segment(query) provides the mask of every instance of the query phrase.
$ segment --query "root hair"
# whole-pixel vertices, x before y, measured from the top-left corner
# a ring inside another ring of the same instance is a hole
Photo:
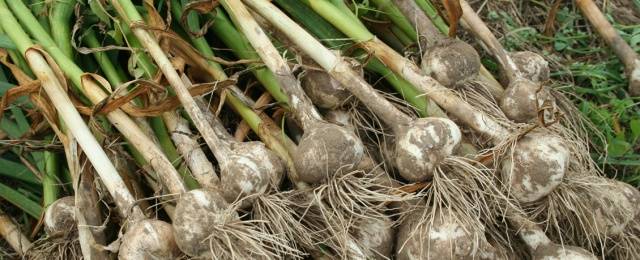
[[[361,171],[354,171],[329,180],[305,194],[301,194],[297,197],[306,199],[307,206],[301,214],[304,216],[305,225],[311,228],[315,237],[321,238],[315,244],[329,247],[334,257],[342,258],[356,255],[375,256],[375,252],[360,243],[354,234],[360,232],[358,223],[364,220],[379,220],[387,218],[385,214],[387,203],[411,200],[413,196],[404,192],[399,189],[382,185],[376,179],[385,176],[377,176],[385,173],[380,171],[376,171],[369,173]]]
[[[285,191],[257,196],[252,208],[252,218],[257,221],[256,224],[262,230],[287,242],[287,247],[280,248],[278,251],[290,251],[288,257],[296,259],[301,259],[305,257],[301,250],[305,248],[313,248],[314,242],[319,239],[314,236],[315,232],[303,224],[302,216],[296,209],[298,206],[294,198],[294,191]],[[277,244],[272,246],[278,246]]]
[[[228,217],[228,219],[212,227],[212,232],[210,236],[206,238],[209,245],[211,259],[252,259],[256,258],[273,259],[279,259],[288,256],[301,254],[298,250],[290,246],[288,242],[283,238],[265,231],[261,229],[265,224],[263,220],[243,220],[243,218],[236,218],[235,212],[240,208],[242,200],[238,200],[228,208],[224,210],[229,212],[223,215]]]
[[[464,230],[470,234],[481,232],[486,233],[494,241],[506,247],[510,245],[505,232],[508,228],[506,222],[499,221],[500,217],[505,215],[509,212],[520,211],[518,205],[511,199],[502,193],[500,180],[493,174],[491,170],[473,160],[462,157],[451,156],[446,158],[442,166],[438,168],[434,173],[431,187],[421,192],[421,193],[430,209],[420,218],[420,222],[433,223],[436,212],[441,212],[441,215],[450,215],[454,217],[456,222],[460,223],[464,227],[474,230]]]
[[[32,247],[26,252],[25,259],[44,260],[48,260],[53,259],[57,260],[78,259],[83,259],[82,252],[78,238],[77,230],[74,228],[72,231],[61,233],[52,234],[42,238],[34,242]]]

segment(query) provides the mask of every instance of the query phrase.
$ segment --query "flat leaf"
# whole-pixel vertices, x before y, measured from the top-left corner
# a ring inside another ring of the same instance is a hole
[[[636,34],[634,34],[630,39],[629,41],[629,45],[632,47],[637,46],[640,42],[640,33]]]
[[[610,156],[616,157],[624,155],[625,153],[631,149],[631,144],[623,140],[622,140],[615,138],[609,141],[608,151]]]
[[[0,48],[8,49],[13,50],[17,50],[17,49],[16,45],[12,42],[8,36],[4,34],[0,34]]]
[[[29,199],[28,197],[12,188],[1,183],[0,184],[0,197],[12,204],[16,206],[28,214],[35,219],[40,219],[43,208],[36,202]]]
[[[1,175],[23,181],[27,183],[35,184],[39,184],[40,182],[35,176],[27,167],[22,164],[13,161],[0,158],[0,175]]]
[[[562,40],[557,40],[555,41],[554,42],[554,49],[557,51],[561,51],[567,48],[569,45],[566,41]]]
[[[637,140],[640,136],[640,119],[632,119],[629,123],[632,135],[632,140]]]

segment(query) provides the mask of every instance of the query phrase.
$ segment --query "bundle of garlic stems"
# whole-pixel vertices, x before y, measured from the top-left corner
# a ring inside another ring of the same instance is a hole
[[[551,73],[543,57],[531,52],[508,53],[468,3],[460,0],[462,30],[469,30],[501,67],[496,76],[481,65],[481,53],[455,36],[437,6],[428,0],[375,0],[363,2],[335,0],[107,1],[0,1],[0,189],[0,255],[30,259],[176,259],[180,258],[215,259],[438,259],[442,258],[525,259],[630,259],[640,257],[640,192],[627,184],[604,177],[588,154],[580,118],[564,120],[577,115],[561,94],[544,85]],[[630,94],[634,94],[639,61],[591,1],[575,1],[578,7],[625,64],[630,83]]]

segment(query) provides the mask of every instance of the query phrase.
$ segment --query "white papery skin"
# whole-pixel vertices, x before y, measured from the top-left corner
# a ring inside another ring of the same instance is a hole
[[[526,135],[517,143],[512,156],[509,156],[503,161],[501,169],[502,179],[508,186],[510,194],[519,201],[525,203],[537,201],[552,192],[562,181],[567,168],[570,154],[561,138],[542,131],[535,131]]]
[[[640,202],[640,191],[636,188],[626,183],[610,179],[602,178],[602,183],[591,193],[589,197],[592,207],[591,215],[587,218],[588,223],[595,232],[594,236],[615,236],[622,235],[630,222],[640,215],[640,208],[638,205]]]
[[[470,227],[464,227],[452,217],[436,212],[432,223],[427,222],[418,225],[424,211],[416,210],[403,221],[396,236],[396,259],[401,260],[436,259],[500,259],[495,248],[485,240],[484,233],[475,234],[469,233]]]
[[[75,198],[72,196],[68,196],[59,199],[47,207],[44,217],[44,227],[47,234],[53,234],[61,232],[68,232],[73,229],[75,229],[76,222],[75,221]]]
[[[347,172],[355,167],[362,159],[364,155],[364,147],[361,141],[353,132],[341,127],[327,123],[319,123],[315,126],[310,128],[311,130],[305,131],[296,151],[292,156],[294,160],[295,168],[303,171],[298,172],[302,181],[309,183],[319,183],[334,175],[340,170]]]
[[[176,236],[176,243],[183,252],[191,256],[198,257],[211,257],[209,243],[207,239],[213,233],[215,225],[220,225],[228,221],[240,218],[233,210],[233,215],[229,215],[228,209],[230,205],[225,201],[220,192],[214,190],[200,189],[196,189],[183,194],[177,204],[174,216],[173,226]]]
[[[146,219],[131,224],[131,225],[123,237],[121,246],[119,251],[118,258],[123,260],[152,259],[175,259],[180,256],[180,252],[173,235],[173,230],[170,224],[163,221],[151,219]]]
[[[221,187],[222,194],[228,203],[232,203],[238,199],[242,199],[248,196],[254,196],[266,192],[269,186],[278,187],[284,171],[284,166],[281,160],[261,142],[246,142],[244,143],[234,143],[231,147],[232,154],[228,155],[227,159],[221,166],[221,183],[225,183]],[[246,208],[252,206],[253,198],[243,200],[241,207]]]
[[[564,246],[556,244],[550,244],[546,245],[540,246],[537,250],[532,253],[532,260],[567,260],[569,259],[574,260],[594,260],[598,259],[594,255],[587,251],[581,248],[572,246]]]
[[[518,76],[529,80],[537,83],[541,83],[549,80],[550,74],[549,63],[541,56],[536,53],[528,51],[522,51],[510,53],[511,58],[515,64],[517,68]]]
[[[369,218],[361,220],[358,226],[358,228],[354,235],[355,238],[361,246],[361,247],[365,249],[367,253],[366,259],[390,259],[393,247],[394,238],[393,222],[387,216],[383,219],[373,218]]]
[[[555,108],[555,100],[548,89],[543,85],[527,79],[521,78],[514,80],[504,92],[499,102],[499,106],[506,116],[513,121],[519,123],[526,123],[538,119],[538,115],[542,112],[546,121],[550,121],[553,120],[553,114],[551,108]]]
[[[521,215],[517,214],[510,216],[509,220],[516,230],[519,237],[523,241],[531,255],[531,259],[538,260],[563,260],[567,259],[586,260],[593,260],[597,259],[593,254],[579,247],[555,244],[548,238],[542,229],[533,222]]]
[[[315,105],[318,107],[326,109],[336,109],[344,105],[349,99],[351,95],[343,86],[324,71],[307,70],[301,80],[301,85],[305,92]]]
[[[423,181],[431,177],[435,168],[439,165],[444,158],[451,155],[461,140],[462,136],[461,132],[455,123],[449,119],[431,117],[433,118],[423,118],[417,119],[412,122],[406,127],[402,128],[397,136],[395,151],[395,164],[401,176],[406,179],[413,182]]]
[[[427,49],[423,57],[421,65],[422,70],[428,75],[430,75],[443,85],[449,87],[455,87],[459,84],[463,83],[478,76],[481,64],[479,56],[473,47],[466,43],[456,39],[457,40],[445,40],[437,45]]]

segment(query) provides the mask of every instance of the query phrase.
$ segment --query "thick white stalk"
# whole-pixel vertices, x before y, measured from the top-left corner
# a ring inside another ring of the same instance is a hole
[[[146,183],[154,192],[160,196],[159,201],[163,202],[167,200],[167,198],[163,197],[162,198],[163,187],[162,189],[161,183],[159,183],[157,179],[153,179],[150,175],[144,173],[143,177],[146,182]],[[174,212],[175,206],[170,204],[170,203],[159,203],[158,208],[163,208],[171,220],[173,220],[174,216]]]
[[[97,259],[98,252],[93,250],[92,245],[100,245],[94,238],[94,236],[91,230],[91,226],[87,222],[83,213],[79,207],[75,207],[74,210],[75,222],[76,220],[78,231],[78,239],[80,242],[80,246],[82,254],[84,259],[88,260]]]
[[[78,231],[78,236],[82,252],[85,259],[101,259],[105,258],[107,253],[96,247],[96,245],[105,245],[106,241],[103,231],[100,227],[103,223],[99,206],[99,198],[94,186],[95,185],[92,170],[88,170],[78,182],[75,188],[75,214]]]
[[[295,153],[292,155],[296,169],[301,181],[312,183],[322,182],[337,173],[348,171],[361,160],[364,150],[362,142],[354,132],[333,124],[329,124],[323,120],[311,101],[304,92],[299,82],[293,75],[286,61],[280,55],[263,30],[257,23],[240,0],[225,0],[221,3],[231,15],[234,22],[248,39],[256,51],[267,66],[274,74],[283,91],[289,97],[289,105],[296,119],[304,131]]]
[[[141,27],[131,24],[132,30],[135,36],[139,39],[141,43],[147,50],[150,55],[173,89],[177,97],[187,113],[191,118],[194,124],[215,156],[219,160],[225,160],[226,156],[229,152],[229,148],[224,146],[217,137],[213,129],[206,121],[203,112],[199,109],[190,93],[178,74],[173,65],[160,46],[155,38],[151,34]],[[123,19],[133,23],[142,23],[142,20],[131,20],[132,18],[127,16],[127,12],[119,0],[111,0],[112,5]]]
[[[79,159],[77,143],[71,135],[66,135],[68,141],[63,142],[66,157],[69,170],[72,176],[74,192],[76,226],[78,230],[78,238],[81,250],[85,259],[101,259],[105,258],[107,253],[100,249],[95,245],[105,245],[106,241],[103,231],[100,227],[103,223],[100,208],[99,209],[100,200],[96,191],[94,179],[95,170],[89,167],[81,167]],[[69,132],[67,127],[66,132]]]
[[[469,4],[465,0],[461,0],[460,4],[463,10],[462,23],[465,27],[469,28],[472,33],[483,42],[486,48],[490,51],[500,64],[509,82],[513,82],[518,76],[518,70],[517,66],[511,58],[508,52],[503,47],[490,30]]]
[[[159,176],[161,178],[164,185],[171,193],[178,194],[186,192],[186,188],[182,179],[171,162],[167,158],[155,142],[144,133],[138,126],[134,120],[129,117],[126,113],[119,109],[116,109],[106,115],[109,120],[127,140],[132,145],[136,148]],[[108,97],[94,81],[85,77],[83,81],[83,86],[87,97],[94,103],[98,103]]]
[[[155,135],[155,134],[149,123],[146,118],[142,117],[132,117],[132,118],[138,126],[143,133],[160,149],[161,149],[160,146],[159,141]]]
[[[418,39],[421,44],[420,47],[422,48],[426,48],[445,38],[426,15],[420,8],[414,0],[392,0],[395,5],[412,24],[416,30],[418,34]]]
[[[205,187],[213,185],[217,186],[219,180],[216,174],[212,163],[207,158],[197,141],[192,136],[188,123],[175,112],[174,111],[163,113],[163,118],[167,127],[171,134],[171,137],[175,144],[178,151],[181,155],[197,181]]]
[[[391,103],[371,86],[357,73],[352,68],[352,64],[344,59],[334,52],[325,47],[311,35],[305,31],[298,25],[273,5],[263,1],[245,1],[252,8],[276,27],[283,33],[305,53],[324,69],[335,79],[371,109],[386,123],[390,126],[394,128],[409,123],[411,119],[400,111]]]
[[[56,109],[59,115],[69,127],[69,131],[73,135],[91,163],[98,173],[102,181],[113,198],[121,215],[126,217],[130,216],[134,220],[140,219],[144,217],[139,207],[135,205],[135,199],[127,189],[125,184],[119,175],[116,169],[87,126],[62,87],[56,75],[40,52],[34,49],[28,49],[24,55],[34,73],[41,82],[42,86]]]
[[[265,64],[274,74],[284,93],[288,95],[291,107],[294,114],[304,130],[309,124],[322,119],[320,115],[302,89],[299,82],[293,75],[287,63],[272,43],[267,35],[243,5],[240,0],[224,0],[222,3],[230,13],[233,21],[247,38]]]
[[[159,174],[168,190],[172,193],[181,193],[186,191],[184,185],[180,176],[161,150],[151,141],[147,135],[141,131],[129,116],[119,109],[105,115],[109,120],[134,147],[142,154],[145,159],[154,169],[157,174]],[[79,77],[81,87],[85,95],[90,99],[93,104],[98,104],[108,97],[98,84],[101,80],[97,80],[89,75],[77,75],[81,73],[81,69],[76,67],[73,73],[66,75],[72,78]],[[56,55],[58,64],[68,64],[65,66],[76,66],[65,56]],[[53,53],[58,53],[60,52],[54,44],[46,48]],[[47,41],[47,37],[41,37],[43,41]]]
[[[374,37],[373,39],[362,43],[362,46],[375,55],[393,71],[401,76],[454,117],[462,121],[475,130],[490,138],[496,143],[500,142],[509,136],[510,132],[487,114],[477,109],[463,100],[452,91],[442,85],[434,79],[425,75],[419,67],[411,61],[396,52],[383,42]]]
[[[0,236],[4,238],[15,252],[21,256],[25,256],[26,252],[32,245],[25,235],[21,232],[19,227],[6,215],[0,211]]]
[[[421,74],[421,70],[414,64],[395,52],[375,38],[362,44],[369,50],[376,55],[395,72],[402,76],[451,114],[462,120],[473,128],[499,142],[508,135],[509,131],[485,114],[477,110],[472,106],[466,103],[453,92],[429,77]],[[308,55],[326,70],[334,75],[345,75],[336,79],[347,86],[360,79],[354,73],[347,79],[349,68],[337,55],[326,48],[317,40],[284,14],[276,7],[264,0],[243,0],[253,9],[286,34]]]

